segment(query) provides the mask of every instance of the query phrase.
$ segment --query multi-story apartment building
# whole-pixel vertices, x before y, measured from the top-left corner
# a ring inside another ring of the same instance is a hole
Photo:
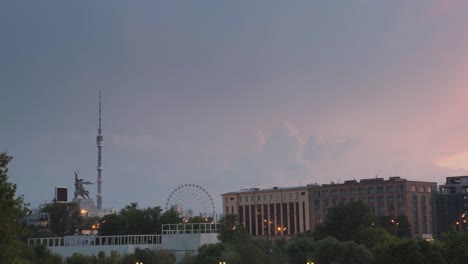
[[[432,220],[432,192],[436,190],[437,184],[433,182],[410,181],[398,177],[390,177],[387,181],[382,178],[361,179],[359,182],[356,180],[350,180],[340,184],[325,184],[318,188],[310,191],[314,192],[310,195],[312,208],[310,213],[312,221],[311,228],[314,228],[316,224],[323,222],[326,218],[329,208],[341,202],[343,203],[360,200],[364,201],[372,212],[378,216],[392,216],[405,215],[412,228],[413,236],[418,237],[428,236],[433,233]]]
[[[269,237],[274,236],[291,236],[310,229],[310,222],[309,187],[304,186],[302,187],[294,187],[284,188],[274,187],[271,189],[264,189],[254,188],[222,194],[223,200],[223,210],[224,214],[234,214],[238,215],[240,224],[252,235]]]
[[[439,192],[435,193],[433,197],[434,202],[433,206],[434,210],[435,232],[440,239],[442,233],[454,230],[460,231],[468,229],[468,176],[453,176],[451,177],[446,177],[446,183],[439,186]]]
[[[432,219],[432,204],[431,193],[436,190],[437,186],[435,182],[408,181],[399,177],[390,177],[387,181],[382,178],[363,179],[359,181],[353,180],[338,184],[310,185],[300,187],[261,189],[257,188],[222,194],[224,214],[238,214],[240,223],[252,234],[258,236],[293,235],[309,229],[314,229],[317,224],[326,220],[328,209],[341,202],[343,203],[360,200],[368,204],[370,210],[378,216],[399,215],[405,215],[408,219],[414,237],[430,236],[433,232]]]

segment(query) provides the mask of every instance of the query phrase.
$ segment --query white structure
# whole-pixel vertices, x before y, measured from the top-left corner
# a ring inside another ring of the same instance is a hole
[[[196,254],[199,247],[205,244],[211,244],[218,243],[218,232],[219,224],[203,223],[196,223],[192,224],[174,224],[162,225],[162,235],[132,235],[112,236],[82,235],[61,237],[49,238],[30,238],[27,244],[33,244],[37,243],[44,244],[54,253],[58,254],[64,258],[71,256],[75,253],[87,255],[97,255],[101,251],[108,255],[113,251],[117,252],[121,255],[134,252],[136,248],[154,250],[168,250],[174,252],[177,261],[181,260],[186,252]]]

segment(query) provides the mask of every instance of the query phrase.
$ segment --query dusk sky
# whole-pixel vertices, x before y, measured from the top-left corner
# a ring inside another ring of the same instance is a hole
[[[98,93],[102,91],[104,145],[103,150],[103,207],[117,209],[136,201],[140,206],[163,206],[172,190],[181,184],[197,183],[211,193],[219,213],[221,209],[221,193],[252,187],[295,186],[316,183],[342,182],[351,179],[398,176],[408,179],[441,183],[449,176],[468,175],[468,1],[447,0],[383,1],[225,1],[1,1],[0,6],[0,151],[6,151],[15,158],[9,166],[9,180],[17,184],[17,192],[34,207],[53,198],[55,186],[69,186],[69,199],[73,198],[74,171],[78,169],[85,180],[96,182],[98,107]],[[96,185],[87,187],[96,201]]]

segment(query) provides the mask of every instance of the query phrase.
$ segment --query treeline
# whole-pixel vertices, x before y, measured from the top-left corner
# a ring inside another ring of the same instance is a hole
[[[409,238],[410,228],[403,216],[393,219],[389,217],[376,217],[368,209],[367,205],[359,201],[346,204],[341,204],[329,210],[327,221],[318,225],[314,231],[307,231],[292,239],[276,239],[272,241],[252,237],[239,226],[235,215],[227,215],[221,221],[221,227],[220,238],[222,243],[207,245],[200,248],[198,255],[187,259],[185,263],[199,264],[204,263],[273,263],[282,264],[293,263],[302,264],[306,263],[323,264],[448,264],[458,264],[467,263],[468,255],[468,233],[453,232],[445,235],[442,241],[430,241]]]

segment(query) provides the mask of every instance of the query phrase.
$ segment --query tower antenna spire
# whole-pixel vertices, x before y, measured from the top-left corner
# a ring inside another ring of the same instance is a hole
[[[97,170],[98,174],[97,185],[97,209],[100,210],[102,209],[102,173],[103,169],[102,162],[102,156],[103,138],[101,124],[101,90],[99,90],[99,121],[98,134],[96,139],[98,150],[98,163]]]

